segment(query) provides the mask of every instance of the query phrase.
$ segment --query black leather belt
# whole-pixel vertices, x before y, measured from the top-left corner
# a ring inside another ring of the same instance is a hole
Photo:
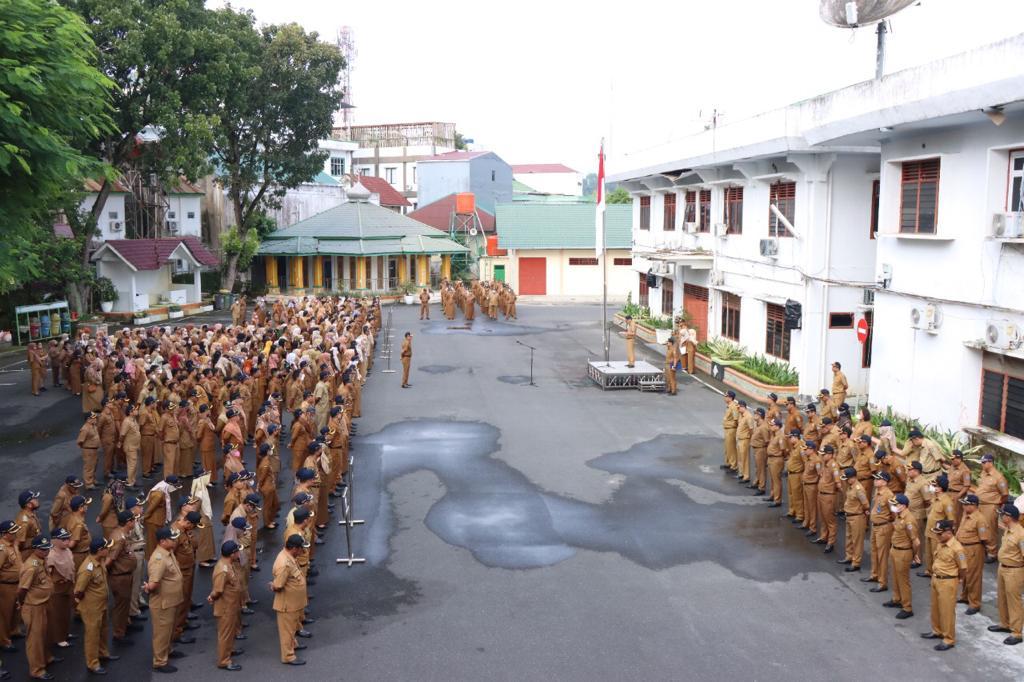
[[[933,575],[932,577],[936,579],[945,580],[955,579],[959,576],[945,576]]]
[[[1014,569],[1017,569],[1024,568],[1024,565],[1018,566],[1013,566],[1002,564],[999,565],[1000,568]]]
[[[16,580],[14,581],[0,581],[0,584],[11,584],[15,585],[19,583],[20,582]]]
[[[981,542],[965,543],[962,542],[961,545],[964,546],[975,546],[983,544]]]
[[[892,544],[891,549],[894,549],[904,551],[909,551],[912,549],[909,547],[900,547],[893,545]]]
[[[862,512],[858,513],[844,512],[845,513],[847,518],[854,516],[859,516],[865,514]]]
[[[823,492],[819,490],[819,495],[826,495],[828,496],[835,495],[835,492]]]
[[[892,521],[884,521],[886,522],[877,523],[873,522],[873,525],[877,527],[880,526],[888,525],[892,523]]]

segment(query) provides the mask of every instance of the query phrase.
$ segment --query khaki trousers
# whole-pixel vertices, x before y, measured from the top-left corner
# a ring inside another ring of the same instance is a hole
[[[817,483],[811,483],[803,482],[804,527],[814,531],[818,531],[818,504]]]
[[[802,473],[799,472],[795,473],[788,473],[788,502],[789,506],[788,513],[795,517],[798,521],[803,521],[805,516],[805,511],[803,493]]]
[[[892,601],[899,603],[905,611],[913,612],[912,601],[912,591],[910,577],[910,565],[913,559],[913,550],[891,547],[891,553],[893,564],[893,584]]]
[[[754,455],[755,474],[756,476],[755,484],[758,489],[763,490],[766,488],[767,480],[767,448],[758,447],[753,449]]]
[[[143,434],[141,438],[142,472],[145,474],[150,474],[154,467],[154,461],[156,450],[156,436]]]
[[[98,449],[92,448],[82,448],[83,468],[83,475],[82,480],[86,486],[96,486],[96,472],[98,460]]]
[[[818,493],[818,519],[821,529],[820,536],[825,539],[827,545],[834,545],[837,540],[837,526],[836,517],[834,512],[836,495],[833,493]]]
[[[695,371],[695,359],[696,345],[691,342],[687,342],[685,345],[686,365],[686,371],[692,375]]]
[[[168,662],[168,658],[171,648],[171,641],[174,629],[174,623],[177,606],[162,608],[151,606],[150,610],[153,630],[152,638],[153,660],[153,668],[164,667]]]
[[[162,443],[163,463],[163,472],[165,477],[172,474],[176,474],[178,465],[177,463],[179,446],[177,442],[169,443]]]
[[[784,465],[784,458],[780,456],[769,456],[767,459],[767,465],[771,483],[771,499],[775,502],[782,503],[782,473]]]
[[[888,562],[893,529],[891,522],[880,526],[872,526],[871,543],[871,576],[877,578],[879,586],[884,587],[888,585]]]
[[[127,627],[130,621],[130,610],[132,594],[133,573],[109,576],[110,588],[113,598],[113,610],[112,615],[113,635],[119,639],[125,637],[127,633]]]
[[[0,584],[0,645],[6,646],[11,644],[10,635],[16,630],[18,621],[17,612],[15,605],[18,588],[17,582],[10,584]]]
[[[429,319],[429,303],[421,303],[420,315],[420,319]]]
[[[846,515],[846,522],[845,545],[845,558],[851,561],[851,566],[858,567],[861,565],[863,557],[864,540],[866,527],[866,516],[862,513],[857,515]]]
[[[677,382],[676,371],[673,366],[666,362],[664,370],[664,376],[666,388],[666,393],[670,395],[675,395],[677,392]]]
[[[217,634],[218,666],[225,667],[232,663],[231,655],[234,639],[240,627],[240,609],[237,604],[228,610],[227,614],[217,617]]]
[[[176,640],[181,637],[185,630],[185,626],[187,623],[187,617],[190,611],[194,581],[194,569],[186,569],[181,571],[182,575],[183,595],[183,601],[178,605],[175,617],[174,632],[172,639]]]
[[[145,563],[143,557],[145,551],[143,548],[142,555],[136,553],[136,567],[131,576],[132,581],[131,586],[131,597],[129,611],[129,616],[137,616],[141,615],[141,587],[143,582]]]
[[[749,448],[750,438],[743,439],[737,438],[736,454],[737,458],[739,474],[743,480],[750,480],[750,446]]]
[[[296,659],[295,650],[296,641],[295,634],[300,629],[303,612],[301,609],[294,611],[277,611],[277,622],[280,646],[281,662],[286,663]]]
[[[1022,637],[1022,625],[1024,625],[1024,605],[1022,605],[1022,590],[1024,590],[1024,567],[1014,568],[999,566],[997,577],[997,597],[1001,626],[1011,629],[1011,634],[1016,637]]]
[[[731,469],[735,471],[737,468],[737,456],[736,433],[736,428],[723,428],[724,450],[724,463]]]
[[[216,481],[216,476],[217,465],[216,458],[216,451],[214,447],[204,447],[200,446],[200,459],[204,470],[211,472],[211,481]]]
[[[107,641],[109,627],[106,603],[100,608],[93,607],[78,609],[84,625],[84,654],[87,667],[91,670],[101,667],[100,658],[109,656]]]
[[[402,377],[402,385],[407,385],[409,382],[409,376],[411,361],[411,357],[401,357],[401,363],[403,368]]]
[[[126,449],[124,453],[125,455],[127,467],[127,484],[130,486],[135,486],[137,482],[139,455],[139,449],[134,448],[132,449]]]
[[[1001,537],[998,524],[998,509],[999,505],[987,503],[982,503],[978,508],[978,512],[982,514],[986,520],[986,524],[993,538],[994,546],[998,549]]]
[[[635,364],[635,339],[631,338],[626,338],[626,344],[627,364],[631,366]]]
[[[47,665],[50,659],[47,642],[47,604],[35,605],[23,604],[20,613],[26,628],[25,651],[28,662],[29,673],[33,677],[41,677],[46,671]]]
[[[939,543],[938,537],[936,536],[929,530],[925,535],[925,548],[923,560],[924,568],[925,572],[930,574],[935,551]]]
[[[941,636],[946,644],[955,644],[955,631],[956,613],[955,609],[957,582],[955,578],[945,579],[933,576],[931,582],[931,615],[932,633]]]
[[[114,468],[115,454],[117,449],[114,441],[102,441],[103,457],[103,469],[105,477],[109,478]]]
[[[981,608],[982,582],[985,557],[984,545],[980,544],[964,544],[963,547],[965,552],[967,564],[964,580],[963,595],[968,601],[969,608]]]

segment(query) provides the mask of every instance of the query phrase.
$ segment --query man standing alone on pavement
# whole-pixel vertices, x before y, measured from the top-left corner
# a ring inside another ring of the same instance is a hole
[[[665,378],[666,392],[667,395],[676,395],[677,391],[676,372],[676,364],[678,361],[678,355],[675,337],[670,337],[666,344],[666,352],[664,374]]]
[[[429,319],[429,311],[430,293],[425,287],[419,297],[421,306],[420,311],[420,320]]]
[[[403,368],[402,383],[401,388],[407,388],[412,386],[409,383],[409,376],[412,354],[412,338],[413,336],[411,332],[406,332],[402,343],[400,357]]]

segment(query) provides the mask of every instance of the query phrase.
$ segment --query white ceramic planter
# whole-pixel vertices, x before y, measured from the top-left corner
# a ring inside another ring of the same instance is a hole
[[[403,295],[403,301],[405,305],[414,305],[415,301],[415,296],[411,294]]]
[[[672,334],[672,330],[668,329],[656,329],[656,340],[659,345],[662,345],[667,343]]]
[[[114,302],[112,301],[104,301],[100,303],[101,311],[105,313],[109,313],[113,310]]]
[[[168,313],[169,320],[170,319],[178,319],[183,317],[184,315],[184,311],[172,311]]]
[[[151,322],[151,318],[147,316],[148,317],[134,318],[133,317],[133,321],[136,326],[149,324]]]

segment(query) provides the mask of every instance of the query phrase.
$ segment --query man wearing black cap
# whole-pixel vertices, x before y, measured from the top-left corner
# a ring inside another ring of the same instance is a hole
[[[1009,493],[1007,481],[1003,475],[994,465],[994,456],[990,453],[984,453],[981,458],[981,470],[976,489],[976,493],[980,504],[978,509],[984,517],[993,537],[993,544],[989,549],[987,562],[992,564],[995,560],[995,546],[998,520],[997,512],[1005,503]]]
[[[177,406],[176,401],[164,400],[162,404],[163,412],[160,418],[158,429],[159,438],[161,443],[163,458],[163,471],[165,476],[178,474],[178,460],[180,429],[176,414]]]
[[[156,410],[156,400],[153,396],[149,396],[144,399],[143,405],[140,409],[137,419],[140,431],[140,447],[142,476],[146,479],[152,478],[157,446],[157,436],[159,424],[159,416]]]
[[[745,401],[741,400],[737,403],[739,414],[736,432],[736,454],[738,466],[737,477],[741,483],[748,484],[751,488],[755,487],[751,481],[750,442],[755,424],[754,418],[747,406]]]
[[[666,395],[677,395],[677,390],[676,365],[679,359],[676,338],[671,335],[665,344],[664,377]]]
[[[846,572],[858,572],[862,563],[866,525],[866,516],[870,508],[870,504],[866,491],[858,479],[856,469],[852,467],[846,467],[839,478],[845,487],[844,493],[843,510],[846,524],[844,558],[837,563],[847,564]]]
[[[190,510],[182,515],[171,524],[171,528],[179,533],[173,552],[182,577],[182,600],[178,607],[175,618],[175,628],[172,640],[184,644],[195,642],[195,637],[186,635],[185,631],[199,627],[189,623],[187,619],[192,603],[196,558],[194,530],[202,525],[202,516],[198,511]],[[183,505],[183,511],[189,507]]]
[[[878,471],[873,475],[874,481],[874,490],[870,515],[871,529],[871,575],[860,580],[864,582],[875,582],[879,584],[872,588],[871,592],[881,592],[888,589],[888,565],[893,529],[892,525],[894,516],[889,506],[895,495],[889,488],[890,474],[886,471]]]
[[[110,655],[107,640],[109,628],[108,621],[108,595],[106,561],[110,543],[101,536],[92,540],[89,547],[89,555],[77,571],[74,590],[76,603],[84,625],[84,653],[86,665],[91,674],[106,674],[106,670],[102,667],[102,661],[116,660],[118,657]]]
[[[817,414],[817,407],[812,403],[806,406],[805,410],[807,417],[802,429],[803,437],[806,440],[813,440],[818,443],[820,437],[819,431],[821,424],[820,419]]]
[[[938,536],[934,529],[939,520],[947,520],[953,523],[955,527],[957,521],[956,508],[952,495],[948,490],[949,482],[947,477],[944,473],[937,476],[930,486],[929,492],[930,500],[928,507],[928,514],[924,528],[926,529],[924,559],[924,571],[917,573],[918,577],[930,577],[932,560],[939,541]]]
[[[838,416],[831,394],[828,389],[823,389],[819,392],[817,411],[819,419],[829,418],[833,424]]]
[[[787,516],[791,517],[793,523],[803,527],[805,513],[802,480],[804,468],[804,462],[802,454],[803,443],[800,430],[795,428],[788,432],[786,444],[787,457],[786,464],[788,491],[788,511]]]
[[[855,441],[856,449],[854,453],[854,461],[853,466],[856,471],[856,477],[870,498],[872,492],[874,487],[873,474],[875,470],[874,465],[875,461],[872,437],[869,435],[862,435]]]
[[[308,603],[305,573],[297,562],[297,557],[308,549],[310,545],[300,534],[292,534],[286,538],[285,546],[280,552],[275,560],[273,568],[273,579],[269,585],[275,594],[273,608],[277,614],[278,630],[282,663],[290,665],[304,665],[305,661],[295,657],[295,649],[304,649],[306,645],[297,645],[296,633],[300,631],[304,610]]]
[[[782,430],[782,420],[767,421],[769,429],[769,438],[766,453],[768,475],[771,481],[771,495],[769,507],[780,507],[782,503],[782,476],[788,444],[786,435]]]
[[[256,487],[263,499],[263,514],[264,526],[269,529],[277,529],[276,517],[280,509],[280,504],[277,489],[278,482],[275,464],[279,461],[276,450],[271,442],[264,442],[259,448],[257,455],[258,460],[256,472]]]
[[[184,656],[179,652],[171,652],[171,641],[174,630],[176,612],[183,600],[182,589],[182,576],[174,555],[174,548],[179,536],[178,531],[164,526],[156,532],[157,546],[150,557],[148,564],[148,580],[143,587],[149,598],[153,629],[152,639],[153,659],[152,665],[155,672],[176,672],[176,668],[168,664],[168,658]]]
[[[834,448],[831,444],[822,448],[820,452],[820,458],[817,464],[818,476],[818,512],[821,529],[821,536],[811,542],[818,544],[826,544],[824,553],[831,553],[837,540],[837,525],[835,511],[839,479],[839,473],[835,463]]]
[[[755,425],[751,435],[751,445],[754,455],[754,481],[753,486],[756,490],[754,494],[759,496],[766,494],[768,447],[772,434],[771,427],[765,418],[765,410],[759,407],[754,410]]]
[[[8,519],[0,523],[0,650],[11,652],[15,650],[12,644],[11,637],[17,626],[16,604],[19,580],[22,567],[22,558],[16,547],[16,537],[21,527],[15,522]]]
[[[25,649],[30,675],[33,679],[49,680],[55,678],[47,670],[48,663],[63,660],[50,654],[47,627],[47,604],[52,591],[52,583],[47,573],[45,565],[47,555],[51,547],[51,542],[46,536],[38,535],[32,541],[33,555],[23,564],[20,571],[16,604],[26,628]]]
[[[409,380],[409,374],[412,356],[412,343],[413,337],[412,333],[407,331],[404,335],[400,353],[400,358],[403,369],[401,388],[407,388],[411,387]],[[358,409],[355,414],[358,416]]]
[[[905,494],[897,494],[889,505],[894,517],[890,551],[893,561],[893,597],[882,605],[891,608],[901,608],[896,615],[897,620],[913,617],[912,592],[910,577],[911,563],[920,546],[916,523],[909,511],[909,500]]]
[[[990,527],[985,516],[978,511],[979,497],[969,492],[960,499],[963,509],[963,516],[956,531],[956,539],[963,548],[967,565],[965,573],[961,601],[968,604],[967,615],[974,615],[980,611],[984,567],[986,552],[995,555],[995,529]]]
[[[111,535],[106,562],[111,593],[113,597],[112,623],[114,642],[124,642],[130,627],[130,609],[132,594],[132,584],[137,562],[136,556],[131,547],[131,532],[136,523],[135,515],[127,509],[117,514],[118,526]]]
[[[240,575],[240,547],[236,542],[229,540],[221,545],[221,556],[214,568],[212,578],[212,590],[206,600],[213,605],[213,613],[217,620],[218,644],[218,668],[231,671],[241,671],[241,666],[233,662],[232,656],[235,637],[240,628],[240,617],[244,592]]]
[[[71,535],[69,546],[73,555],[76,573],[87,557],[92,539],[86,520],[86,514],[92,499],[77,495],[71,499],[70,505],[72,510],[65,522],[65,527]]]
[[[990,632],[1010,633],[1002,642],[1008,646],[1022,643],[1022,626],[1024,626],[1024,603],[1022,603],[1022,591],[1024,591],[1024,529],[1019,522],[1020,511],[1013,503],[1007,503],[999,511],[1000,519],[1004,527],[1001,545],[998,554],[999,567],[997,575],[997,598],[999,610],[1000,624],[987,627]]]
[[[71,513],[70,504],[71,498],[78,494],[79,489],[83,486],[83,482],[75,476],[71,475],[66,477],[64,483],[55,495],[52,505],[50,515],[50,530],[57,527],[63,527],[66,516]]]
[[[944,651],[955,647],[956,601],[957,581],[965,576],[967,565],[964,549],[953,536],[953,523],[943,519],[937,523],[934,529],[940,539],[933,558],[931,586],[931,631],[920,635],[925,639],[943,639],[934,648],[938,651]]]
[[[973,484],[971,471],[964,461],[964,454],[958,449],[954,449],[952,455],[952,462],[947,473],[948,479],[948,490],[955,505],[955,520],[959,520],[962,514],[962,507],[959,501],[963,494],[970,491]]]
[[[20,510],[17,516],[17,522],[20,528],[17,538],[17,548],[24,560],[31,552],[31,540],[37,535],[43,533],[36,512],[40,505],[39,500],[40,492],[26,489],[19,494],[18,502]]]
[[[923,469],[921,461],[911,463],[907,471],[908,477],[906,487],[904,492],[909,501],[909,512],[914,519],[918,528],[922,530],[926,528],[927,502],[930,498],[931,481],[921,473]],[[913,568],[920,566],[920,555],[915,555]]]
[[[812,538],[818,533],[819,524],[818,493],[818,483],[820,472],[819,466],[820,458],[817,452],[817,443],[812,440],[804,440],[802,444],[801,457],[803,461],[802,488],[804,499],[804,520],[803,527],[807,529],[806,536]]]
[[[899,453],[909,465],[918,460],[922,465],[922,471],[925,476],[932,477],[947,465],[945,455],[937,443],[927,437],[917,428],[912,428],[908,435],[908,440],[904,447]]]
[[[728,390],[724,397],[726,407],[722,422],[724,446],[724,463],[720,468],[726,468],[735,472],[738,468],[736,437],[736,432],[740,415],[738,404],[735,399],[736,395],[734,391]]]

